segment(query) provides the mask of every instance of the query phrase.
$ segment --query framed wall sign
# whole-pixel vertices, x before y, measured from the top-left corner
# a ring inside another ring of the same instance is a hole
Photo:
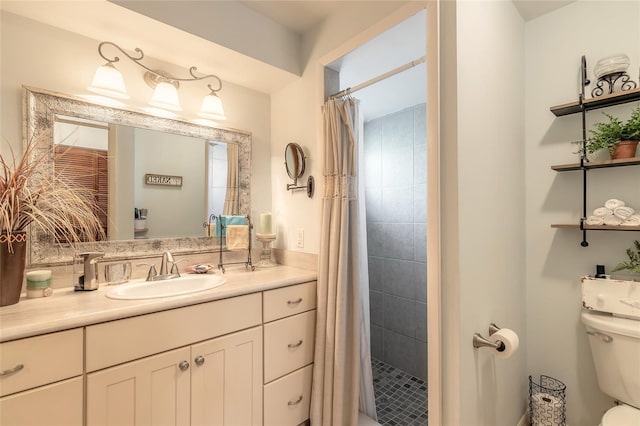
[[[177,176],[154,174],[144,174],[144,183],[147,185],[173,186],[182,187],[182,176]]]

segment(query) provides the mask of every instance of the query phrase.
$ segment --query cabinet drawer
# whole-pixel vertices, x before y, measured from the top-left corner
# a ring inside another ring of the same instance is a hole
[[[303,422],[309,418],[311,388],[312,382],[312,370],[313,366],[309,365],[269,384],[264,386],[264,426],[296,426]]]
[[[82,328],[6,342],[0,344],[0,371],[8,371],[24,366],[13,373],[8,373],[0,376],[0,396],[2,396],[65,379],[82,374],[83,366],[83,339]]]
[[[306,283],[277,289],[264,291],[264,322],[272,321],[316,308],[316,281]]]
[[[290,372],[313,362],[316,312],[313,310],[264,325],[264,346],[265,384]]]
[[[86,371],[90,372],[114,365],[219,336],[261,324],[262,312],[262,298],[260,292],[247,295],[134,317],[86,327]]]
[[[0,424],[15,426],[81,426],[83,422],[83,380],[80,376],[72,379],[26,391],[9,396],[0,398]]]

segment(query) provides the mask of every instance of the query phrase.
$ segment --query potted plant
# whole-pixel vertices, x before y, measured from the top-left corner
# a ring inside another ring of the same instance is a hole
[[[607,149],[612,159],[629,158],[635,157],[638,143],[640,140],[640,105],[632,111],[629,121],[624,123],[619,118],[607,113],[603,113],[609,120],[606,122],[595,123],[595,129],[590,130],[591,135],[586,141],[585,145],[581,147],[578,153],[582,154],[592,154],[603,149]],[[574,143],[582,144],[582,140]]]
[[[26,144],[22,157],[18,159],[13,151],[8,158],[0,154],[0,307],[18,303],[23,282],[26,258],[27,230],[29,226],[37,226],[51,235],[65,235],[65,241],[73,243],[104,237],[104,232],[99,219],[95,214],[95,198],[88,191],[77,188],[71,183],[47,171],[43,164],[45,160],[51,158],[52,150],[39,148],[36,139]]]
[[[613,272],[627,270],[631,273],[635,274],[636,273],[640,274],[640,241],[634,240],[635,251],[631,248],[627,249],[626,252],[629,259],[628,261],[624,261],[618,264],[612,271]]]

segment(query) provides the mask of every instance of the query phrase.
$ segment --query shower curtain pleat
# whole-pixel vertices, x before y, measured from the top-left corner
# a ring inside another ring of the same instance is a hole
[[[359,408],[372,418],[376,419],[370,358],[368,294],[368,280],[365,218],[358,195],[358,160],[361,147],[362,124],[357,100],[349,98],[345,100],[329,100],[323,107],[325,138],[324,185],[325,191],[322,203],[321,242],[319,255],[318,278],[318,300],[314,368],[311,407],[311,425],[316,426],[356,426]]]
[[[223,214],[230,215],[239,214],[238,181],[238,146],[235,144],[227,144],[227,186],[224,205],[223,208]]]

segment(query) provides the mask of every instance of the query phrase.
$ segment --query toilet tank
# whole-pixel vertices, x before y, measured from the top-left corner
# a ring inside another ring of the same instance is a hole
[[[640,320],[612,316],[606,313],[582,311],[582,321],[586,328],[596,371],[599,387],[603,392],[624,403],[640,409]]]

